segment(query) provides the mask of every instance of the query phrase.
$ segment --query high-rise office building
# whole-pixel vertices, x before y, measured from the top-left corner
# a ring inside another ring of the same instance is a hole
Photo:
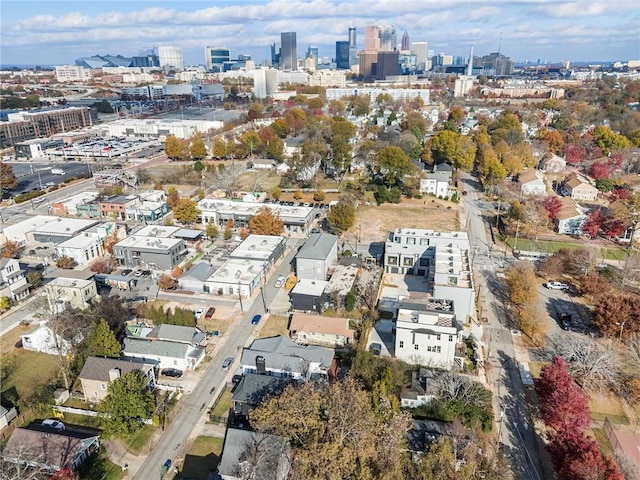
[[[370,52],[376,52],[380,49],[380,45],[379,30],[377,26],[366,26],[365,29],[365,41],[364,50]]]
[[[406,52],[410,50],[410,41],[409,36],[407,31],[405,30],[402,37],[401,44],[401,50]]]
[[[319,50],[317,46],[312,45],[308,45],[306,58],[313,58],[314,62],[314,66],[317,66],[319,59]]]
[[[280,68],[283,70],[297,70],[297,47],[296,32],[281,32],[281,43]]]
[[[388,24],[386,25],[378,25],[379,37],[379,50],[384,51],[392,51],[397,50],[397,36],[396,31],[394,26]]]
[[[349,37],[348,35],[349,42],[349,66],[350,68],[358,64],[357,40],[356,33],[356,27],[349,27]]]
[[[280,42],[275,42],[270,45],[271,53],[271,64],[274,68],[278,68],[280,63],[281,51],[281,46]]]
[[[204,50],[205,50],[205,59],[207,70],[213,72],[223,72],[225,62],[230,62],[230,52],[229,48],[223,47],[211,47],[207,46]]]
[[[416,56],[416,68],[419,72],[423,72],[427,70],[427,62],[428,46],[428,42],[413,42],[411,45],[411,50]]]
[[[349,69],[350,65],[350,61],[349,57],[350,51],[349,41],[336,41],[336,53],[335,60],[337,69]]]
[[[400,73],[399,58],[399,52],[397,51],[381,51],[377,53],[376,80],[383,80],[389,76],[396,76]]]
[[[160,46],[156,47],[157,55],[159,59],[159,66],[163,68],[165,67],[174,68],[182,70],[184,66],[182,48],[180,47],[168,46]]]

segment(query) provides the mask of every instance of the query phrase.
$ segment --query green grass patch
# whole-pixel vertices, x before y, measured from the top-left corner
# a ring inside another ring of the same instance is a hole
[[[257,337],[259,338],[263,338],[280,335],[288,336],[288,328],[289,320],[288,316],[269,315],[269,316],[263,325]]]
[[[609,419],[610,422],[614,424],[629,425],[630,423],[629,418],[623,415],[613,415],[609,413],[603,413],[591,411],[591,418],[596,421],[604,422],[605,419]]]
[[[17,394],[18,398],[11,398],[12,402],[21,400],[25,402],[35,397],[39,388],[45,385],[51,384],[58,376],[59,368],[55,362],[56,356],[21,349],[16,351],[14,355],[3,355],[1,363],[2,379],[1,390],[4,397],[10,390]]]
[[[205,480],[209,477],[211,472],[215,470],[220,460],[224,440],[221,438],[206,436],[198,436],[195,440],[185,457],[184,463],[180,472],[180,478],[190,478],[200,480]]]
[[[64,413],[63,421],[68,424],[99,429],[103,429],[102,420],[99,416],[93,416],[74,414],[68,413]]]
[[[215,406],[210,413],[213,416],[221,417],[227,415],[232,405],[231,399],[232,395],[231,390],[232,389],[226,388],[225,389],[220,396]]]
[[[148,446],[149,442],[157,427],[150,425],[144,425],[143,427],[130,437],[125,439],[126,445],[127,450],[131,453],[135,455],[140,455],[144,448]]]
[[[583,242],[564,240],[540,240],[536,242],[532,239],[520,238],[516,242],[514,237],[509,237],[505,240],[505,244],[511,249],[515,249],[525,251],[538,251],[552,254],[562,249],[574,250],[582,248],[592,248],[597,258],[602,258],[612,260],[624,260],[627,255],[627,250],[619,247],[609,247],[605,248],[599,247],[593,247],[587,243]]]
[[[113,463],[109,460],[103,448],[100,448],[98,455],[93,458],[80,468],[80,477],[84,480],[121,480],[125,475],[120,466]]]

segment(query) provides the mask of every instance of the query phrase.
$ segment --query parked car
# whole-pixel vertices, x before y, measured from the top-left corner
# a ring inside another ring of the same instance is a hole
[[[213,316],[214,315],[216,310],[215,307],[209,307],[206,312],[205,316],[205,320],[210,320]]]
[[[136,272],[135,270],[134,276],[137,277],[141,277],[143,275],[143,271],[141,270],[137,270]]]
[[[44,426],[47,426],[59,431],[66,429],[64,423],[58,420],[54,419],[45,419],[47,420],[43,420],[41,424]]]
[[[257,325],[261,319],[262,316],[259,314],[257,314],[253,316],[252,321],[251,320],[252,325]]]
[[[201,307],[197,309],[195,313],[196,318],[200,318],[203,314],[205,312],[205,308],[203,307]]]
[[[555,281],[551,282],[544,283],[544,287],[548,289],[564,290],[568,290],[570,288],[567,284],[560,282]]]
[[[168,377],[179,378],[181,377],[183,372],[177,369],[169,368],[161,370],[161,374]]]
[[[129,276],[127,275],[131,274],[132,270],[130,269],[124,269],[121,273],[122,276]]]
[[[279,276],[274,284],[274,287],[277,288],[281,288],[284,284],[286,280],[287,279],[283,276]]]
[[[560,315],[560,321],[561,327],[565,330],[570,330],[572,326],[572,315],[568,313],[564,313]]]
[[[222,366],[222,370],[224,371],[228,371],[230,367],[233,363],[234,362],[234,358],[232,357],[228,357],[223,361]]]

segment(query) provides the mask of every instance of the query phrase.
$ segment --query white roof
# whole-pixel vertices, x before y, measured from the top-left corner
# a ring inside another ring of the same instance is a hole
[[[58,277],[50,281],[47,285],[49,288],[54,286],[68,288],[75,288],[82,289],[96,282],[92,280],[87,280],[70,278],[62,277]]]
[[[284,239],[284,237],[280,236],[256,235],[250,235],[236,247],[230,255],[231,258],[237,257],[246,258],[251,258],[267,260],[273,252]]]
[[[60,203],[64,205],[71,205],[83,203],[88,201],[95,200],[98,196],[100,192],[94,191],[85,191],[58,201],[51,203]]]
[[[99,235],[96,233],[84,232],[84,234],[77,235],[57,245],[56,248],[60,247],[63,248],[77,248],[81,249],[92,246],[101,241]]]
[[[258,274],[259,276],[264,266],[264,262],[258,260],[238,259],[230,258],[217,270],[214,273],[207,281],[211,282],[234,283],[245,283],[253,281]]]
[[[291,294],[297,294],[314,296],[318,297],[322,295],[329,283],[328,281],[305,279],[300,279],[291,291]]]
[[[135,236],[129,236],[116,244],[115,246],[126,247],[137,247],[149,249],[167,250],[182,242],[182,239],[168,238],[159,238]]]
[[[139,237],[143,237],[165,238],[169,237],[179,230],[181,227],[152,225],[148,225],[135,232],[135,236]]]

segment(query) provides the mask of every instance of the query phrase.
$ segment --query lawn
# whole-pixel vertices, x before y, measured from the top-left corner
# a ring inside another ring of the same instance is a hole
[[[615,247],[607,247],[593,246],[588,243],[564,240],[540,240],[536,242],[533,240],[525,238],[518,238],[517,244],[514,237],[508,237],[505,242],[508,247],[512,249],[516,246],[518,250],[529,251],[539,251],[549,253],[554,253],[561,249],[566,249],[593,248],[597,258],[602,258],[612,260],[624,260],[627,255],[626,249]]]
[[[604,421],[605,418],[609,418],[614,424],[629,424],[629,420],[624,412],[623,406],[619,398],[611,393],[602,394],[594,393],[589,394],[589,404],[592,419],[598,421]]]
[[[262,338],[275,336],[279,335],[288,336],[288,328],[289,320],[287,316],[269,315],[260,329],[257,338]]]
[[[540,377],[541,371],[544,366],[548,364],[548,362],[544,362],[530,361],[529,363],[528,361],[529,369],[531,374],[534,379],[538,379]]]
[[[121,467],[111,462],[108,458],[103,448],[100,448],[99,454],[80,469],[81,478],[87,480],[120,480],[124,477],[124,473]]]
[[[210,412],[211,417],[222,417],[228,414],[230,409],[231,409],[232,403],[231,401],[232,393],[230,388],[225,388],[219,397],[214,407]]]
[[[254,188],[260,191],[270,192],[280,184],[281,178],[277,175],[273,175],[268,171],[248,171],[241,175],[238,180],[240,186],[239,190],[246,191],[253,191]]]
[[[48,385],[57,377],[59,369],[55,361],[57,356],[17,349],[12,352],[7,354],[3,352],[1,364],[2,364],[2,373],[1,386],[3,397],[9,391],[15,389],[19,398],[25,401],[28,399],[33,398],[36,393],[37,388],[44,385]]]
[[[198,436],[195,440],[185,457],[184,463],[182,466],[179,478],[188,479],[206,480],[212,471],[215,471],[221,456],[223,445],[223,438],[212,437],[208,436]]]
[[[151,425],[144,425],[141,429],[137,431],[134,435],[127,439],[125,439],[127,451],[135,455],[140,455],[143,451],[143,449],[149,446],[150,440],[153,435],[158,427]]]

